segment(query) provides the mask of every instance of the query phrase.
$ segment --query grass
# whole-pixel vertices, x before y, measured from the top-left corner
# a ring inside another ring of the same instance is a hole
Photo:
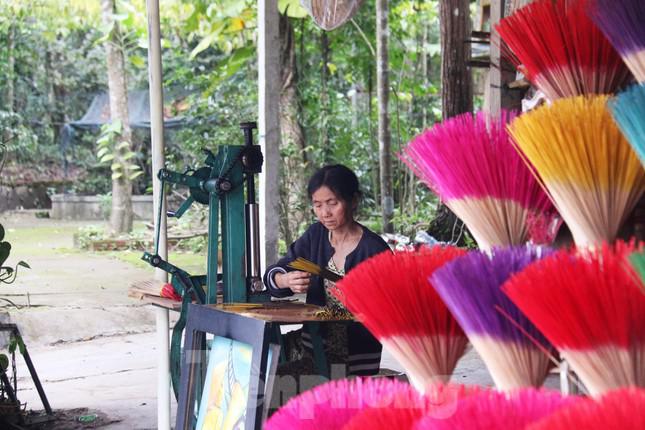
[[[28,260],[29,256],[41,256],[50,254],[54,252],[59,253],[61,252],[68,253],[80,252],[77,250],[73,249],[73,234],[77,231],[77,227],[69,225],[62,226],[45,226],[9,228],[6,229],[5,240],[11,243],[12,249],[10,259],[19,259]]]
[[[6,227],[5,240],[11,243],[12,249],[7,264],[12,265],[23,259],[29,264],[29,258],[35,256],[39,257],[56,254],[79,254],[103,256],[114,258],[132,265],[138,268],[149,269],[149,265],[141,260],[142,252],[134,250],[95,252],[74,248],[74,234],[79,232],[79,225],[68,223],[62,223],[58,225],[45,225]],[[206,273],[206,255],[189,252],[170,252],[169,261],[173,264],[185,270],[192,275],[201,275]],[[144,223],[137,222],[134,227],[134,232],[142,232],[145,228]]]
[[[195,254],[188,252],[174,252],[169,254],[169,262],[174,265],[184,270],[192,275],[201,275],[206,274],[206,266],[207,260],[206,255]],[[127,250],[125,251],[113,251],[93,254],[107,255],[133,265],[139,268],[151,268],[148,264],[141,259],[143,252]]]

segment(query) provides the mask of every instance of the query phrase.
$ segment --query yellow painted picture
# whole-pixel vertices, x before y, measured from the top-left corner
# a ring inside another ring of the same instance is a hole
[[[196,429],[201,430],[237,430],[244,429],[249,393],[249,384],[251,372],[252,347],[247,344],[221,337],[214,337],[209,355],[207,372],[199,408]]]

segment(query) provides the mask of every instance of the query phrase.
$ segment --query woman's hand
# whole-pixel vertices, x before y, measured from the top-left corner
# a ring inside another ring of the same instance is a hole
[[[309,287],[311,275],[309,273],[301,271],[293,271],[285,273],[276,273],[274,276],[274,281],[276,285],[280,288],[287,288],[291,289],[295,293],[306,293]]]

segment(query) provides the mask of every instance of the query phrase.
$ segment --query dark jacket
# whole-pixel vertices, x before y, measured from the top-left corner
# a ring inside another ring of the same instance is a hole
[[[329,240],[329,230],[318,222],[310,226],[305,233],[290,246],[286,255],[275,264],[267,268],[263,281],[273,296],[283,298],[294,294],[290,289],[280,289],[273,287],[268,275],[273,276],[277,270],[293,271],[286,265],[298,257],[302,257],[311,261],[322,267],[326,267],[334,251]],[[377,372],[382,346],[361,323],[349,323],[348,328],[349,373],[354,374],[372,374]],[[344,270],[347,274],[352,268],[370,257],[390,249],[384,240],[378,235],[361,225],[363,229],[363,234],[356,248],[346,257]],[[311,282],[306,299],[307,303],[324,306],[326,302],[323,279],[312,274]],[[366,294],[370,293],[366,289]]]

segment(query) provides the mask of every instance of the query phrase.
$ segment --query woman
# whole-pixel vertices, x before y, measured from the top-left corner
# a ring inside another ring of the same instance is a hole
[[[287,264],[298,257],[302,257],[339,274],[343,275],[364,260],[390,248],[381,237],[354,220],[360,196],[358,179],[350,169],[342,165],[330,165],[320,169],[311,178],[308,185],[308,194],[312,203],[314,213],[318,221],[309,227],[305,233],[290,246],[287,255],[266,270],[264,281],[274,297],[285,297],[298,293],[306,293],[307,303],[335,308],[343,307],[329,292],[334,283],[314,275],[288,268]],[[370,375],[378,373],[382,348],[379,342],[359,323],[324,324],[322,333],[328,362],[335,365],[344,364],[349,375]],[[301,372],[313,371],[313,361],[311,353],[311,339],[305,326],[302,334],[303,356],[300,365]]]

